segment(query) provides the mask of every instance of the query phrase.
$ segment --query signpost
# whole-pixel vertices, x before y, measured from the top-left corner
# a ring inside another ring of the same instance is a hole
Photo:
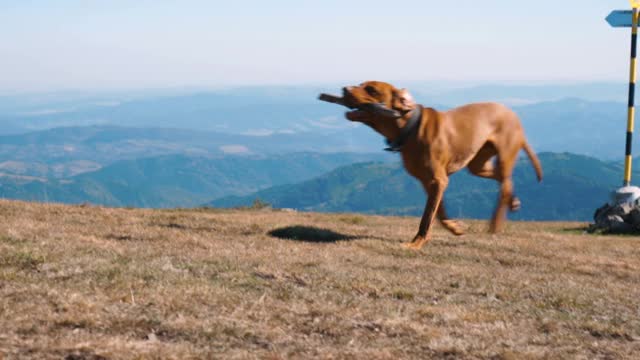
[[[632,16],[633,10],[614,10],[607,16],[605,20],[613,27],[632,27]]]
[[[632,31],[631,38],[631,50],[630,73],[628,101],[627,131],[626,136],[624,178],[623,183],[623,187],[614,192],[613,197],[614,204],[629,202],[634,202],[640,198],[640,188],[631,185],[632,159],[632,144],[635,116],[635,85],[637,77],[637,44],[638,22],[640,4],[640,0],[630,0],[632,10],[616,10],[612,12],[606,17],[606,21],[613,27],[631,27]]]

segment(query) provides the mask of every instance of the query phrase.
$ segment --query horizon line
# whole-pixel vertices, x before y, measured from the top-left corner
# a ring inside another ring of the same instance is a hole
[[[162,85],[156,86],[152,85],[114,86],[95,87],[91,86],[59,86],[14,88],[0,89],[0,96],[40,95],[62,93],[94,93],[151,92],[210,91],[230,90],[247,88],[265,88],[294,87],[312,88],[317,87],[321,88],[332,87],[359,83],[372,79],[366,79],[358,81],[351,80],[337,81],[310,81],[306,82],[258,83],[201,84]],[[526,87],[549,86],[607,85],[626,85],[625,80],[603,79],[591,79],[587,80],[579,79],[515,80],[463,80],[441,79],[395,80],[382,80],[391,83],[416,84],[426,85],[431,84],[438,84],[442,86],[450,86],[452,90],[485,86],[521,86]]]

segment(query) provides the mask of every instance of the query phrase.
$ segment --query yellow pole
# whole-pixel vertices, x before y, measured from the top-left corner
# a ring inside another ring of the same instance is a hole
[[[632,26],[631,49],[630,75],[629,88],[628,111],[627,128],[625,154],[624,186],[629,186],[631,183],[632,161],[632,143],[634,127],[635,111],[635,85],[637,77],[637,61],[636,57],[637,53],[638,13],[638,6],[632,1]]]

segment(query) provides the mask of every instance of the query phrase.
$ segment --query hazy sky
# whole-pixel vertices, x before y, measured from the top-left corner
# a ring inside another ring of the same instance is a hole
[[[474,1],[430,0],[229,0],[225,1],[167,0],[58,0],[54,1],[0,0],[0,90],[135,88],[261,84],[287,84],[349,82],[370,79],[392,80],[521,81],[626,81],[628,76],[629,30],[610,28],[603,19],[612,9],[629,7],[627,0],[539,0],[535,1],[497,0]]]

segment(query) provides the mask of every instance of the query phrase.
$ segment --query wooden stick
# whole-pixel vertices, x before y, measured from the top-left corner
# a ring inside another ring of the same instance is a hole
[[[331,103],[340,104],[338,105],[346,106],[343,98],[336,96],[328,94],[320,94],[319,99],[318,97],[319,100]]]

